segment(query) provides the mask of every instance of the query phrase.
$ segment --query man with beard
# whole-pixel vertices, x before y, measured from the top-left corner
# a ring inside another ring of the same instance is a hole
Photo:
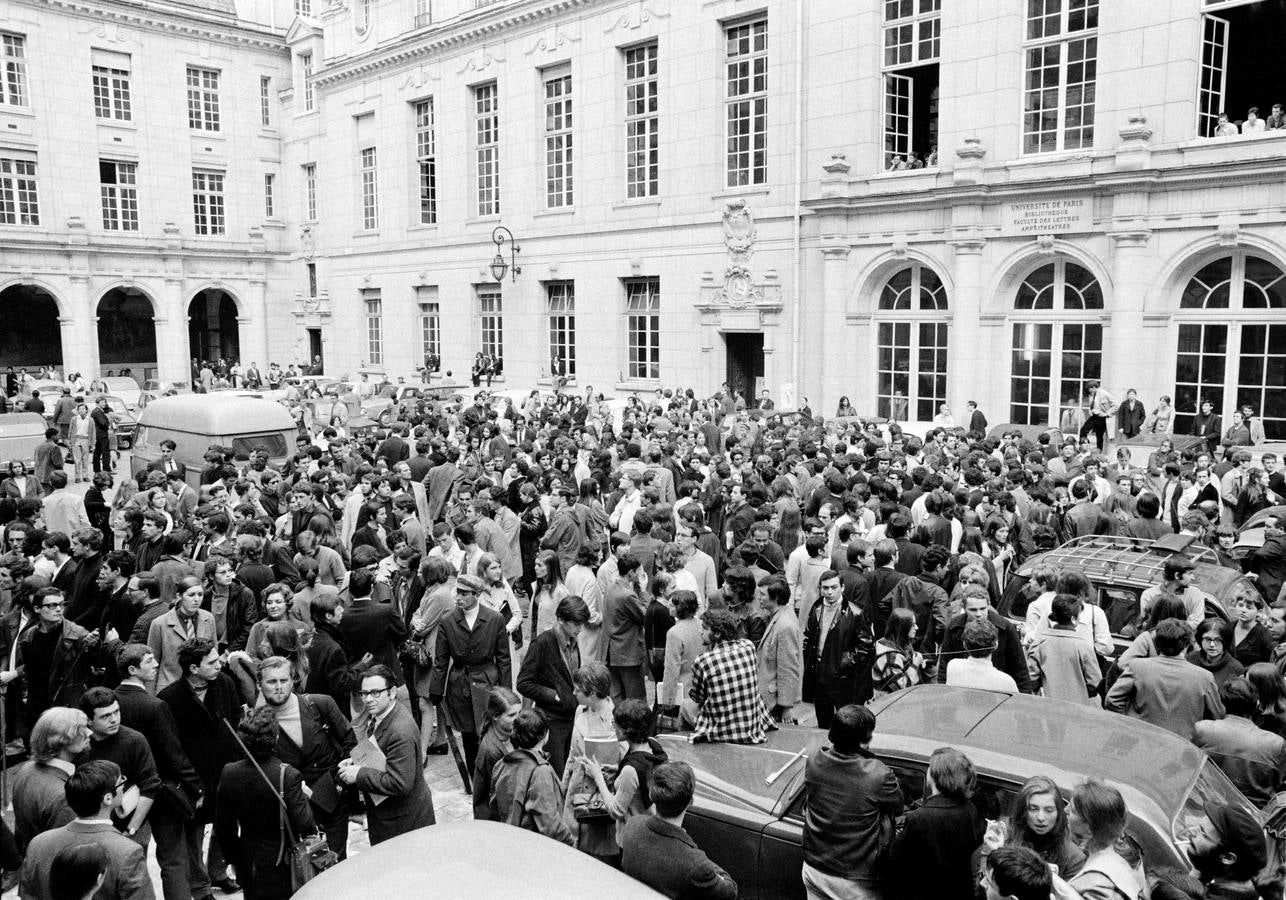
[[[270,656],[259,663],[258,680],[261,696],[260,705],[267,706],[274,714],[280,727],[274,754],[280,761],[296,768],[303,777],[315,821],[327,837],[330,848],[343,860],[346,856],[348,822],[345,807],[337,791],[336,769],[340,759],[348,756],[357,742],[352,728],[333,698],[325,694],[295,694],[293,688],[292,663],[284,657]]]
[[[1208,900],[1256,900],[1260,897],[1253,880],[1267,862],[1268,848],[1265,832],[1246,809],[1216,800],[1206,800],[1205,815],[1190,823],[1187,834],[1189,844],[1187,854],[1206,890]]]

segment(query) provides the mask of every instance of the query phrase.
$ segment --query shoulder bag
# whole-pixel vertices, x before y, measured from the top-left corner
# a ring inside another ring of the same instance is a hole
[[[279,770],[279,786],[274,786],[259,763],[253,758],[235,730],[227,721],[223,720],[246,757],[261,776],[278,801],[281,841],[277,863],[289,863],[293,893],[322,872],[336,865],[339,860],[337,854],[329,848],[326,836],[320,832],[296,838],[289,822],[288,807],[284,799],[284,763]]]

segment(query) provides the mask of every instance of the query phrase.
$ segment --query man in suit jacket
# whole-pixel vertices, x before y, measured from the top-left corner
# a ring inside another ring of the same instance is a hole
[[[776,722],[796,722],[793,708],[801,700],[802,684],[802,637],[798,624],[798,618],[791,605],[789,587],[781,576],[767,578],[761,585],[767,597],[764,611],[772,616],[758,644],[758,684],[765,705]]]
[[[50,491],[50,476],[56,471],[64,471],[65,464],[62,451],[56,441],[60,431],[56,428],[48,428],[45,432],[45,441],[36,446],[34,453],[34,473],[46,494]]]
[[[281,726],[274,754],[278,759],[299,771],[311,792],[309,799],[315,822],[326,834],[330,848],[343,860],[346,856],[348,824],[347,812],[337,791],[337,768],[339,761],[351,752],[356,743],[353,729],[335,701],[325,694],[295,694],[291,662],[283,657],[273,657],[260,664],[258,680],[263,705],[272,711]]]
[[[12,794],[15,838],[19,852],[25,854],[28,845],[35,836],[67,824],[75,818],[75,814],[67,804],[64,787],[75,768],[73,760],[87,748],[89,740],[85,714],[77,709],[57,707],[45,711],[37,721],[30,735],[31,758],[15,771],[12,782]]]
[[[1126,391],[1126,398],[1119,407],[1117,413],[1118,431],[1123,439],[1132,439],[1140,432],[1147,417],[1146,410],[1143,405],[1137,398],[1137,393],[1133,388]]]
[[[985,436],[987,431],[988,422],[985,416],[980,410],[976,401],[971,400],[967,402],[966,406],[970,416],[968,430],[971,433],[976,432]]]
[[[666,762],[654,767],[648,778],[649,797],[655,806],[655,815],[636,815],[626,823],[621,839],[621,867],[624,872],[667,897],[676,898],[699,897],[711,900],[734,900],[738,895],[737,885],[727,873],[709,859],[682,827],[685,814],[692,801],[695,788],[695,777],[690,765],[682,762]]]
[[[146,685],[155,678],[157,664],[146,644],[132,643],[122,648],[117,658],[118,673],[122,679],[115,691],[120,710],[121,724],[142,734],[149,746],[162,784],[148,817],[157,848],[156,852],[164,894],[168,897],[182,896],[189,891],[189,842],[199,843],[202,829],[187,813],[202,801],[204,789],[181,744],[173,715],[166,703],[150,693]]]
[[[569,752],[575,713],[578,706],[571,678],[581,664],[578,638],[583,627],[590,619],[589,607],[580,597],[570,596],[560,600],[556,612],[556,624],[536,637],[529,648],[517,678],[517,687],[520,694],[532,700],[545,715],[549,726],[549,739],[545,747],[551,765],[561,778]]]
[[[829,728],[836,709],[851,703],[863,703],[873,695],[871,672],[874,656],[874,640],[869,623],[861,612],[842,601],[842,586],[836,572],[827,569],[819,580],[820,602],[814,603],[809,612],[803,638],[803,698],[814,703],[819,727]]]
[[[45,900],[52,895],[49,882],[52,865],[60,850],[82,844],[96,844],[107,854],[107,865],[104,881],[94,896],[100,900],[154,900],[154,894],[147,868],[144,848],[115,829],[110,820],[111,811],[118,801],[122,788],[117,785],[122,770],[114,763],[105,759],[83,763],[68,780],[65,789],[68,803],[77,818],[63,826],[36,836],[28,846],[20,877],[19,895],[22,900]]]
[[[175,520],[176,524],[186,524],[192,517],[199,505],[199,493],[187,483],[183,472],[175,470],[167,473],[167,509]]]
[[[349,589],[352,599],[339,624],[339,629],[347,644],[350,657],[359,657],[370,652],[374,662],[385,665],[394,670],[398,669],[398,650],[408,633],[407,623],[392,603],[379,602],[372,596],[373,578],[371,570],[354,568],[349,581]]]
[[[405,425],[398,423],[393,426],[389,434],[377,447],[375,455],[377,459],[383,459],[390,470],[399,462],[410,457],[410,448],[402,436],[405,430]]]
[[[607,643],[606,661],[611,675],[611,691],[614,703],[619,703],[626,699],[645,699],[643,668],[645,657],[643,629],[648,603],[641,596],[640,575],[642,568],[639,558],[631,553],[616,558],[617,576],[605,591],[603,603],[603,628]]]
[[[1222,720],[1195,722],[1194,744],[1207,753],[1238,788],[1257,808],[1263,808],[1286,784],[1286,741],[1279,735],[1259,727],[1253,722],[1259,711],[1259,695],[1248,679],[1240,677],[1226,682],[1220,690],[1220,699],[1227,713]]]
[[[1165,619],[1157,626],[1153,637],[1160,656],[1130,660],[1105,698],[1105,708],[1164,727],[1187,740],[1192,740],[1197,722],[1206,719],[1222,719],[1225,713],[1213,675],[1208,671],[1187,661],[1183,655],[1192,641],[1192,630],[1185,620]]]
[[[176,473],[183,479],[186,475],[186,465],[174,458],[177,447],[176,443],[170,439],[166,439],[160,442],[160,458],[146,467],[150,471],[158,471],[168,476],[171,473]]]
[[[396,681],[391,668],[377,664],[367,671],[362,680],[360,691],[367,715],[368,736],[385,756],[384,771],[357,765],[350,757],[339,763],[338,776],[344,784],[355,785],[362,794],[366,805],[368,833],[372,845],[412,830],[434,824],[436,820],[431,792],[423,776],[424,757],[421,750],[419,729],[408,711],[395,701]],[[384,796],[384,800],[376,805],[372,796]]]
[[[427,496],[429,521],[424,524],[435,524],[441,520],[447,504],[461,476],[460,471],[456,465],[460,452],[455,448],[446,448],[446,461],[431,468],[425,480]]]

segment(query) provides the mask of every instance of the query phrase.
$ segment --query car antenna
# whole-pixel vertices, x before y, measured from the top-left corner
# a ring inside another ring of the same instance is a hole
[[[777,770],[769,775],[765,780],[765,784],[770,786],[790,769],[795,763],[801,759],[806,758],[806,753],[807,747],[803,747],[795,754],[782,766]]]

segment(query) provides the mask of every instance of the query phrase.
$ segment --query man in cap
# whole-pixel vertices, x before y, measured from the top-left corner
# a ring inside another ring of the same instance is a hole
[[[1267,862],[1268,848],[1265,833],[1248,809],[1212,799],[1205,802],[1205,815],[1192,821],[1187,832],[1189,858],[1206,889],[1209,900],[1254,900],[1260,896],[1254,885],[1254,879]]]

